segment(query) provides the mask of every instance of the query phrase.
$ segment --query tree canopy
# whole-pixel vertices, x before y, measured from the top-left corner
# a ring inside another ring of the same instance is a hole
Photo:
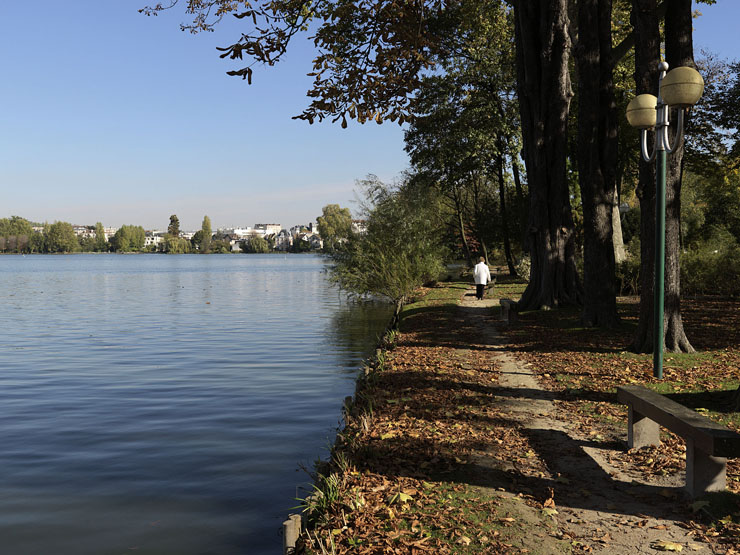
[[[47,252],[56,253],[70,253],[79,250],[79,243],[75,234],[72,224],[65,222],[56,222],[44,227],[45,248]]]
[[[352,234],[352,217],[349,208],[342,208],[337,204],[330,204],[323,207],[321,216],[317,217],[318,231],[324,243],[324,249],[328,251],[333,251],[339,246],[341,242],[349,239]]]
[[[128,225],[124,225],[119,228],[111,239],[111,247],[117,252],[134,252],[139,251],[144,248],[145,242],[145,232],[142,226]]]
[[[295,36],[313,32],[312,38],[317,51],[310,74],[315,79],[307,94],[312,100],[307,108],[295,117],[312,123],[328,117],[345,125],[348,118],[361,122],[406,121],[412,114],[412,100],[424,74],[434,69],[439,60],[459,46],[465,35],[479,23],[480,7],[490,2],[478,0],[418,0],[410,2],[391,0],[240,0],[183,0],[187,13],[193,16],[191,22],[181,25],[182,29],[194,33],[213,30],[226,14],[235,16],[245,24],[241,37],[231,45],[221,48],[221,57],[241,61],[247,59],[246,65],[228,73],[252,81],[254,64],[274,65],[282,59]],[[139,10],[148,15],[154,15],[179,3],[173,0],[166,5],[159,4]]]
[[[179,219],[176,214],[170,216],[168,228],[168,234],[174,237],[179,237],[180,231],[180,224]]]

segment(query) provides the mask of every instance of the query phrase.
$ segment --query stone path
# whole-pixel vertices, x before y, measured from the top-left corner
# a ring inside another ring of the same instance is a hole
[[[710,553],[708,546],[694,541],[686,528],[682,527],[679,514],[673,508],[682,503],[679,479],[668,479],[659,485],[641,482],[609,465],[603,444],[584,436],[553,403],[553,394],[542,388],[527,364],[518,360],[497,328],[505,323],[492,320],[491,313],[498,304],[498,299],[493,298],[477,301],[472,288],[464,294],[459,307],[465,316],[483,321],[486,342],[495,347],[491,356],[500,373],[499,386],[501,393],[496,399],[503,411],[524,429],[537,454],[547,466],[552,476],[557,476],[555,501],[558,513],[554,516],[560,529],[573,537],[576,545],[596,553],[623,554],[658,553],[662,542],[671,542],[680,546],[685,553]]]

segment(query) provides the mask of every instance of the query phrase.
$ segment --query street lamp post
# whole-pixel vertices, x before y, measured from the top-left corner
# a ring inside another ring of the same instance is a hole
[[[641,150],[643,159],[647,162],[656,161],[655,267],[654,276],[653,373],[656,378],[663,379],[664,323],[665,232],[666,156],[678,148],[683,136],[684,111],[696,103],[703,93],[704,83],[702,77],[695,69],[688,67],[679,67],[668,72],[669,66],[665,61],[658,64],[659,76],[658,97],[648,94],[637,95],[628,105],[626,113],[629,124],[641,130]],[[670,124],[669,116],[671,108],[676,108],[678,113],[676,129],[673,142],[670,141],[668,132]],[[655,129],[654,146],[651,153],[648,147],[648,129]]]

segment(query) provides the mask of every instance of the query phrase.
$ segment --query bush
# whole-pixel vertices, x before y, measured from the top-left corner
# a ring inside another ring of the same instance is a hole
[[[684,253],[681,258],[681,289],[683,294],[692,295],[699,295],[708,294],[735,297],[740,296],[740,246],[734,241],[721,246],[711,243],[705,243]]]
[[[518,277],[528,282],[529,282],[530,278],[531,264],[531,258],[527,255],[522,255],[519,259],[515,267]]]

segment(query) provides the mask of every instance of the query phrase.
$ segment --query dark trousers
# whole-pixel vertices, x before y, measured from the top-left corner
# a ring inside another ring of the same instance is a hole
[[[476,284],[476,298],[480,300],[484,299],[483,298],[485,288],[485,284]]]

